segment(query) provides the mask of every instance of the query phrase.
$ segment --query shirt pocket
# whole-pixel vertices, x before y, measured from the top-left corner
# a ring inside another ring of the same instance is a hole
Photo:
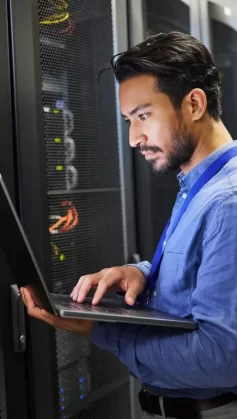
[[[179,316],[183,317],[188,316],[191,312],[191,290],[190,285],[185,274],[185,258],[184,254],[179,253],[175,253],[166,251],[163,256],[160,268],[157,284],[156,294],[158,298],[158,305],[160,310]]]

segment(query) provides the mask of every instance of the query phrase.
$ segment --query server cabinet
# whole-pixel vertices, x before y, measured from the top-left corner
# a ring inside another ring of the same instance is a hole
[[[236,125],[237,111],[237,84],[236,80],[237,62],[237,6],[235,1],[206,1],[200,0],[200,7],[202,30],[202,39],[205,44],[210,50],[214,58],[216,64],[220,72],[222,83],[222,103],[223,113],[222,117],[223,121],[233,138],[233,139],[237,139],[237,129]]]
[[[94,0],[89,1],[65,0],[10,0],[12,52],[14,87],[17,156],[21,219],[39,262],[49,288],[52,292],[69,293],[81,275],[99,270],[105,267],[126,263],[136,251],[135,238],[131,158],[127,143],[123,141],[124,127],[120,116],[113,73],[106,71],[99,78],[99,72],[109,61],[113,54],[127,48],[126,1]],[[128,370],[110,354],[98,350],[89,341],[74,334],[53,330],[44,324],[29,319],[28,351],[31,362],[31,386],[32,395],[31,418],[50,419],[130,418],[133,410],[130,394],[131,384]]]
[[[170,215],[179,188],[175,174],[157,177],[142,156],[135,150],[135,167],[136,189],[137,215],[138,249],[142,259],[146,259],[151,260],[158,241],[164,227]],[[167,0],[129,0],[130,34],[130,42],[131,46],[141,42],[149,36],[161,32],[166,32],[174,30],[190,33],[199,38],[200,34],[199,11],[197,1]]]

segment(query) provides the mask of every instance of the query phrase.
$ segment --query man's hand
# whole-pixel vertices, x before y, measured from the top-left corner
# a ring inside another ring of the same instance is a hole
[[[110,289],[120,291],[122,290],[126,292],[125,299],[126,303],[130,305],[134,305],[137,296],[141,294],[145,286],[145,279],[143,273],[137,268],[133,266],[123,266],[119,267],[115,267],[104,269],[97,273],[89,275],[82,276],[73,290],[71,294],[72,299],[80,303],[84,301],[89,291],[93,288],[97,287],[96,291],[93,298],[92,304],[98,304],[106,292]]]
[[[83,336],[90,337],[94,323],[94,322],[90,320],[86,320],[66,319],[52,315],[52,314],[36,306],[32,298],[30,293],[27,288],[22,288],[20,289],[22,296],[22,298],[27,310],[27,312],[30,316],[43,321],[56,328],[57,328],[72,332],[75,332]]]

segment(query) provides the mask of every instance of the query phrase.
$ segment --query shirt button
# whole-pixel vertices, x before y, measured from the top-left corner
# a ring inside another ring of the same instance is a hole
[[[187,197],[187,193],[183,193],[182,196],[183,199],[186,199]]]
[[[153,296],[156,296],[156,291],[154,291]]]

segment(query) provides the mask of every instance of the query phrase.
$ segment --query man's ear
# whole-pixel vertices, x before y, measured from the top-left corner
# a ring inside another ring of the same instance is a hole
[[[197,121],[201,119],[205,113],[207,108],[207,100],[205,92],[201,89],[197,88],[193,89],[192,89],[184,99],[182,105],[186,108],[185,111],[189,113],[190,117],[193,121]]]

